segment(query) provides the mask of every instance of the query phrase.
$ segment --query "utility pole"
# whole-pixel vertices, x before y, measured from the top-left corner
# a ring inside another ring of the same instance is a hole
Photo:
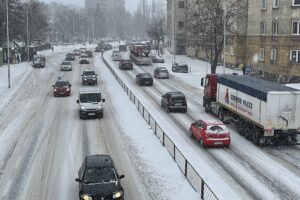
[[[29,57],[30,55],[30,51],[29,36],[29,1],[27,2],[26,15],[26,19],[27,23],[26,24],[27,28],[26,26],[27,32],[27,59],[28,63],[30,59]]]
[[[7,32],[7,54],[8,70],[8,88],[12,87],[11,86],[10,81],[10,47],[9,42],[10,44],[9,39],[9,13],[8,0],[6,0],[6,16]]]
[[[173,8],[174,6],[173,19],[173,38],[174,54],[173,63],[175,63],[176,55],[176,31],[175,33],[176,29],[176,3],[175,1]]]
[[[226,45],[226,19],[227,11],[226,0],[224,0],[224,40],[223,44],[224,43],[223,58],[224,63],[223,68],[224,66],[223,72],[225,75],[226,61],[225,57]]]

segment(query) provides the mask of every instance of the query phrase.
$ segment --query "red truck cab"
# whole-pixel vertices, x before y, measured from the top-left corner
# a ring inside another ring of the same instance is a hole
[[[201,86],[205,87],[204,88],[203,105],[205,107],[205,111],[208,112],[210,112],[210,103],[216,101],[217,85],[217,81],[218,75],[216,74],[207,74],[207,76],[201,79]]]

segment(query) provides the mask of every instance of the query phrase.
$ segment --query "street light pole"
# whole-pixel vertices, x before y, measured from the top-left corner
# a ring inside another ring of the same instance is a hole
[[[226,43],[226,15],[227,13],[226,0],[224,0],[224,40],[223,44],[224,43],[223,58],[224,63],[223,65],[224,69],[223,67],[223,72],[225,75],[226,61],[225,57]]]
[[[8,14],[9,16],[8,10],[9,12],[8,5],[8,0],[6,0],[6,16],[7,32],[7,54],[8,70],[8,88],[12,87],[11,86],[10,81],[10,47],[9,42],[10,44],[9,39],[9,18]]]
[[[29,1],[26,8],[26,24],[27,28],[26,26],[27,32],[27,61],[29,62],[30,51],[29,38],[29,13],[28,8],[29,10],[28,6],[29,8]]]

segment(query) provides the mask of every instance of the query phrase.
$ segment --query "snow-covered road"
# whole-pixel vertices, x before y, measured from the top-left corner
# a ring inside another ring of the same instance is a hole
[[[247,197],[257,199],[296,199],[300,198],[300,194],[298,188],[300,186],[299,171],[299,163],[298,158],[300,154],[299,150],[292,148],[292,153],[287,153],[288,149],[279,150],[277,149],[270,151],[259,148],[239,135],[235,129],[230,127],[232,134],[232,145],[229,151],[223,150],[211,149],[206,151],[200,150],[199,145],[194,143],[193,146],[198,153],[203,157],[207,157],[207,162],[212,164],[212,166],[219,175],[221,179],[225,179],[239,194],[241,190],[246,194],[243,198]],[[166,118],[180,130],[186,129],[182,131],[182,137],[187,137],[188,133],[188,128],[191,122],[201,118],[209,118],[213,117],[205,113],[202,107],[202,98],[200,82],[201,77],[205,77],[206,69],[201,61],[193,61],[188,64],[193,65],[192,69],[192,73],[186,74],[177,74],[170,72],[170,80],[159,80],[155,79],[153,87],[141,87],[140,90],[144,91],[144,95],[148,98],[150,103],[154,104],[159,108],[160,101],[161,95],[168,91],[176,90],[180,90],[186,94],[188,102],[188,111],[185,117],[183,114],[169,114]],[[127,83],[131,84],[130,87],[137,87],[134,82],[135,74],[146,71],[152,74],[156,65],[144,67],[134,66],[134,71],[120,72],[123,78],[128,79]],[[170,56],[167,55],[166,64],[162,64],[170,69],[171,63]],[[285,162],[280,161],[273,156],[267,152],[272,152],[283,159]],[[110,58],[110,54],[106,52],[105,58],[113,64]],[[187,57],[181,57],[182,60],[187,61]],[[157,112],[163,112],[162,109],[158,108]],[[116,66],[114,70],[118,70]]]
[[[153,134],[150,128],[139,114],[135,107],[126,96],[102,62],[99,54],[94,58],[93,63],[87,66],[80,66],[77,60],[73,62],[73,72],[59,72],[59,64],[63,59],[66,52],[73,48],[55,48],[55,54],[47,52],[47,68],[35,70],[25,62],[18,67],[12,65],[12,89],[5,89],[5,67],[0,67],[0,88],[5,92],[0,92],[1,99],[0,108],[0,199],[32,199],[36,200],[59,199],[78,199],[78,184],[74,181],[77,176],[77,172],[84,157],[91,154],[110,154],[113,158],[120,174],[126,174],[122,182],[125,192],[126,199],[134,200],[151,199],[199,199],[199,195],[194,191],[168,153],[160,144]],[[78,116],[78,110],[76,102],[79,89],[81,85],[81,73],[84,68],[94,69],[98,72],[100,80],[98,84],[106,100],[104,110],[104,118],[100,120],[80,120]],[[59,75],[73,84],[71,97],[54,98],[51,92],[51,87]]]

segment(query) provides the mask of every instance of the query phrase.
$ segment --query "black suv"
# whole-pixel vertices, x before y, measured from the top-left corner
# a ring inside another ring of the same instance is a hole
[[[167,92],[166,94],[162,96],[161,102],[161,106],[166,110],[166,112],[174,111],[187,112],[187,104],[185,96],[182,92]]]
[[[83,71],[82,76],[82,85],[89,85],[87,84],[93,85],[97,85],[97,73],[96,75],[95,71],[86,69],[86,70]]]
[[[151,86],[153,85],[153,79],[151,75],[152,74],[146,73],[140,73],[136,75],[136,83],[140,85]]]
[[[90,155],[85,158],[79,170],[78,175],[79,178],[74,179],[79,183],[79,200],[106,200],[110,199],[119,200],[124,200],[124,190],[120,183],[120,179],[124,178],[124,175],[119,175],[114,165],[113,161],[109,155]]]
[[[119,63],[119,68],[123,70],[132,70],[133,68],[133,64],[131,60],[121,60]]]
[[[188,66],[187,64],[183,62],[178,62],[180,63],[173,63],[172,66],[172,71],[175,72],[188,73]]]
[[[73,53],[67,53],[65,57],[65,60],[68,61],[74,61],[75,59],[75,54]]]

